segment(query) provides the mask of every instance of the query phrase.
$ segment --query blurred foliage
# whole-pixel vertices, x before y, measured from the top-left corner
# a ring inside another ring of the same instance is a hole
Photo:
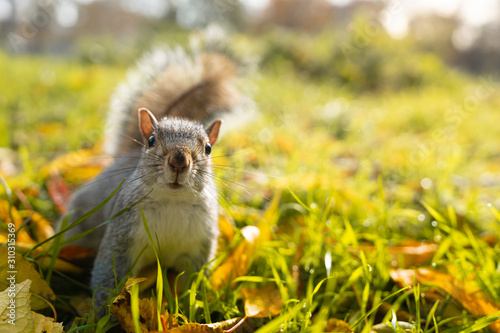
[[[356,92],[391,90],[397,90],[407,88],[418,88],[438,81],[442,84],[452,84],[454,79],[446,80],[442,76],[450,71],[437,55],[423,52],[411,37],[396,42],[387,35],[380,26],[373,26],[370,21],[360,18],[352,23],[352,28],[343,33],[338,30],[324,30],[312,38],[309,33],[285,30],[275,30],[263,36],[262,64],[264,68],[273,71],[294,70],[300,78],[315,80],[339,86],[345,86],[348,90]]]
[[[492,208],[500,209],[500,157],[499,148],[500,99],[498,78],[490,76],[475,78],[447,68],[435,55],[419,52],[410,39],[393,40],[381,32],[372,34],[362,45],[355,30],[347,34],[325,31],[315,36],[275,30],[259,36],[235,36],[233,44],[261,57],[261,73],[250,79],[249,85],[258,86],[254,97],[261,113],[239,131],[223,128],[225,135],[214,149],[214,168],[220,178],[221,204],[239,229],[265,219],[274,238],[267,239],[252,258],[247,275],[276,281],[283,300],[282,314],[277,321],[291,332],[314,329],[323,330],[321,318],[340,318],[352,324],[364,318],[357,331],[369,332],[371,326],[391,319],[391,309],[398,311],[398,318],[411,323],[432,313],[430,306],[420,308],[417,294],[408,290],[394,297],[383,311],[369,313],[369,309],[400,289],[391,278],[391,270],[398,267],[431,266],[461,279],[470,278],[496,303],[500,302],[499,243],[500,225]],[[54,206],[47,193],[47,175],[40,170],[57,155],[94,146],[101,140],[108,99],[117,83],[124,78],[128,59],[123,61],[112,41],[85,41],[78,59],[52,59],[30,56],[14,57],[0,53],[0,69],[4,75],[1,85],[0,107],[1,145],[7,148],[0,171],[11,188],[21,190],[36,211],[52,220],[57,218]],[[227,288],[201,300],[210,303],[210,318],[200,311],[188,314],[198,321],[219,321],[244,314],[236,295],[245,283],[239,283],[237,288]],[[443,293],[436,317],[441,329],[474,322],[465,308]],[[407,257],[394,255],[392,248],[410,240],[420,245],[433,244],[436,248],[425,262],[404,264]],[[182,295],[179,306],[184,314],[208,305],[191,306],[188,293]],[[91,55],[96,43],[104,47],[106,56],[99,58]],[[183,40],[184,32],[172,33],[164,39]],[[130,50],[124,57],[149,48],[146,42],[139,48]],[[431,295],[432,286],[421,286],[423,294]],[[278,197],[275,209],[266,200]],[[5,171],[7,155],[14,166]],[[358,46],[355,52],[347,52],[349,46]],[[23,206],[20,199],[13,205]],[[231,243],[226,252],[236,247]]]

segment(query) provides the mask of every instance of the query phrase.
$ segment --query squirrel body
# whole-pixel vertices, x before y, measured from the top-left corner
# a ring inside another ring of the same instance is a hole
[[[97,306],[101,305],[109,293],[105,288],[113,289],[115,282],[113,261],[118,281],[128,274],[137,275],[143,269],[156,264],[156,258],[143,224],[141,209],[144,213],[163,268],[173,268],[179,272],[189,268],[198,270],[215,256],[219,231],[217,190],[213,179],[210,154],[212,145],[217,141],[221,120],[214,120],[224,113],[234,109],[241,100],[235,85],[237,62],[226,52],[220,34],[206,30],[202,39],[188,52],[178,49],[159,49],[145,56],[131,73],[127,81],[119,86],[111,102],[111,109],[108,115],[106,152],[114,157],[114,162],[94,180],[74,194],[68,209],[75,212],[70,221],[75,220],[107,198],[116,187],[124,180],[121,188],[107,204],[93,215],[66,233],[67,238],[89,230],[108,220],[117,213],[128,207],[132,206],[129,210],[110,221],[104,228],[99,228],[72,243],[92,249],[98,249],[91,280],[92,289],[96,290],[95,299]]]

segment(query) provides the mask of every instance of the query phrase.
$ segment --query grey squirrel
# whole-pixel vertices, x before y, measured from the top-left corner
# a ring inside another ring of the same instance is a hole
[[[227,52],[220,32],[212,28],[204,31],[201,38],[191,42],[191,50],[160,48],[144,56],[130,74],[127,81],[119,86],[111,101],[106,128],[105,151],[115,158],[113,163],[94,180],[75,193],[69,205],[69,210],[74,212],[73,221],[103,201],[126,178],[120,190],[101,210],[66,233],[66,238],[86,231],[104,222],[116,213],[143,198],[141,202],[108,224],[77,240],[73,244],[98,250],[91,278],[91,286],[95,293],[96,306],[101,305],[109,293],[105,288],[113,289],[115,284],[113,259],[118,282],[128,273],[135,275],[144,268],[156,264],[156,259],[142,222],[141,211],[142,207],[161,260],[163,268],[173,268],[179,272],[186,270],[186,264],[197,270],[215,257],[218,234],[218,200],[211,167],[211,150],[218,137],[221,121],[216,119],[222,114],[238,107],[243,99],[236,86],[240,63]],[[143,249],[146,249],[133,268],[132,265]]]

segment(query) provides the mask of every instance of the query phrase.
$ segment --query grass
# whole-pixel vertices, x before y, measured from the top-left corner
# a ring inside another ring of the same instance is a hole
[[[236,235],[221,253],[215,269],[244,239],[239,230],[249,225],[257,225],[271,234],[253,251],[247,273],[233,285],[213,290],[209,278],[203,274],[188,276],[185,290],[168,307],[180,322],[217,322],[245,315],[241,289],[264,285],[266,281],[272,281],[281,295],[281,314],[271,319],[250,319],[246,326],[259,332],[324,332],[328,319],[335,318],[348,322],[356,332],[369,332],[382,323],[397,332],[409,322],[412,332],[494,331],[491,324],[500,314],[477,314],[460,302],[456,286],[443,285],[438,282],[416,284],[408,289],[401,288],[390,275],[397,268],[429,268],[476,284],[482,293],[480,299],[490,299],[497,307],[500,302],[499,242],[500,224],[495,208],[500,210],[500,158],[499,149],[500,97],[497,78],[489,77],[475,78],[448,68],[432,55],[420,53],[411,48],[398,48],[398,42],[379,37],[355,59],[344,59],[326,34],[308,42],[310,51],[297,48],[302,36],[276,36],[271,33],[263,38],[237,36],[237,42],[264,56],[260,76],[250,78],[260,115],[238,131],[223,127],[224,136],[214,149],[216,172],[223,178],[237,182],[219,186],[222,192],[221,205],[236,225]],[[5,77],[0,83],[1,145],[13,150],[18,171],[5,177],[10,187],[24,190],[34,210],[53,221],[58,218],[57,210],[47,194],[47,177],[39,170],[56,156],[98,144],[109,97],[117,83],[125,76],[125,66],[92,64],[34,56],[10,56],[0,52],[0,68]],[[409,240],[420,246],[437,245],[428,259],[395,253],[394,248],[407,246]],[[385,68],[366,86],[355,76],[372,64],[361,63],[364,54]],[[76,317],[68,302],[77,296],[67,290],[60,292],[56,305],[66,324]],[[329,47],[349,69],[337,78],[330,68]],[[418,63],[411,84],[399,77],[407,68],[406,55]],[[322,55],[313,66],[299,59],[314,59],[315,51]],[[90,314],[76,323],[83,325],[93,320]],[[51,284],[61,283],[60,275],[52,275]],[[465,294],[472,297],[478,294],[466,288]],[[16,207],[24,205],[15,199]]]

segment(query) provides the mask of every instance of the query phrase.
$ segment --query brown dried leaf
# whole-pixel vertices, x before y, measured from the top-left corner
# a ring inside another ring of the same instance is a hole
[[[434,243],[426,243],[413,240],[408,240],[397,246],[392,246],[388,247],[389,252],[392,256],[393,261],[395,260],[398,264],[403,263],[405,267],[411,267],[417,265],[421,265],[430,262],[438,249],[438,245]]]
[[[275,284],[271,283],[262,287],[250,288],[243,288],[242,293],[245,300],[245,312],[248,317],[267,317],[279,315],[282,305],[282,299],[281,294]]]
[[[392,262],[396,264],[396,267],[410,267],[430,263],[439,246],[434,243],[426,243],[413,240],[407,240],[398,246],[391,246],[387,247],[388,252],[390,253]],[[360,250],[372,252],[376,250],[375,246],[364,245],[359,247]],[[358,248],[350,247],[349,250],[353,253],[357,252]]]
[[[85,260],[89,258],[94,258],[96,254],[96,251],[78,246],[70,245],[68,245],[63,247],[59,253],[58,257],[66,261],[71,262]]]
[[[425,268],[400,270],[392,270],[390,273],[393,280],[397,282],[400,286],[411,286],[414,278],[416,283],[422,283],[435,285],[444,290],[459,302],[466,309],[471,313],[477,315],[486,315],[491,314],[500,310],[500,305],[493,300],[486,294],[475,284],[473,279],[462,281],[456,279],[451,275],[435,270]],[[488,327],[495,332],[500,332],[500,322],[495,322]]]
[[[132,317],[130,289],[132,285],[147,280],[144,278],[129,278],[121,292],[115,299],[111,305],[110,310],[113,315],[118,321],[123,329],[128,332],[135,332],[135,329]],[[139,300],[139,320],[141,331],[144,332],[154,331],[158,329],[157,306],[156,301],[151,298],[143,298]],[[177,321],[166,312],[162,315],[165,316],[167,320],[167,327],[169,330],[174,327],[178,326]]]
[[[71,192],[69,187],[67,183],[65,182],[57,171],[55,171],[50,174],[50,177],[46,184],[48,193],[50,197],[61,214],[65,214],[67,211],[67,206],[69,202],[71,196]]]
[[[12,275],[16,275],[16,280],[21,281],[28,279],[33,282],[31,284],[30,292],[51,301],[55,301],[55,294],[45,280],[41,278],[39,273],[32,263],[23,258],[22,254],[16,253],[15,256],[15,266],[11,267],[8,261],[8,251],[6,246],[0,244],[0,281],[7,283],[7,278]],[[31,309],[37,310],[45,308],[48,306],[47,302],[33,295],[31,297]],[[15,271],[16,273],[11,274],[10,271]]]
[[[169,329],[168,333],[222,333],[231,328],[241,319],[239,318],[233,318],[225,321],[209,324],[189,323],[175,328]]]

